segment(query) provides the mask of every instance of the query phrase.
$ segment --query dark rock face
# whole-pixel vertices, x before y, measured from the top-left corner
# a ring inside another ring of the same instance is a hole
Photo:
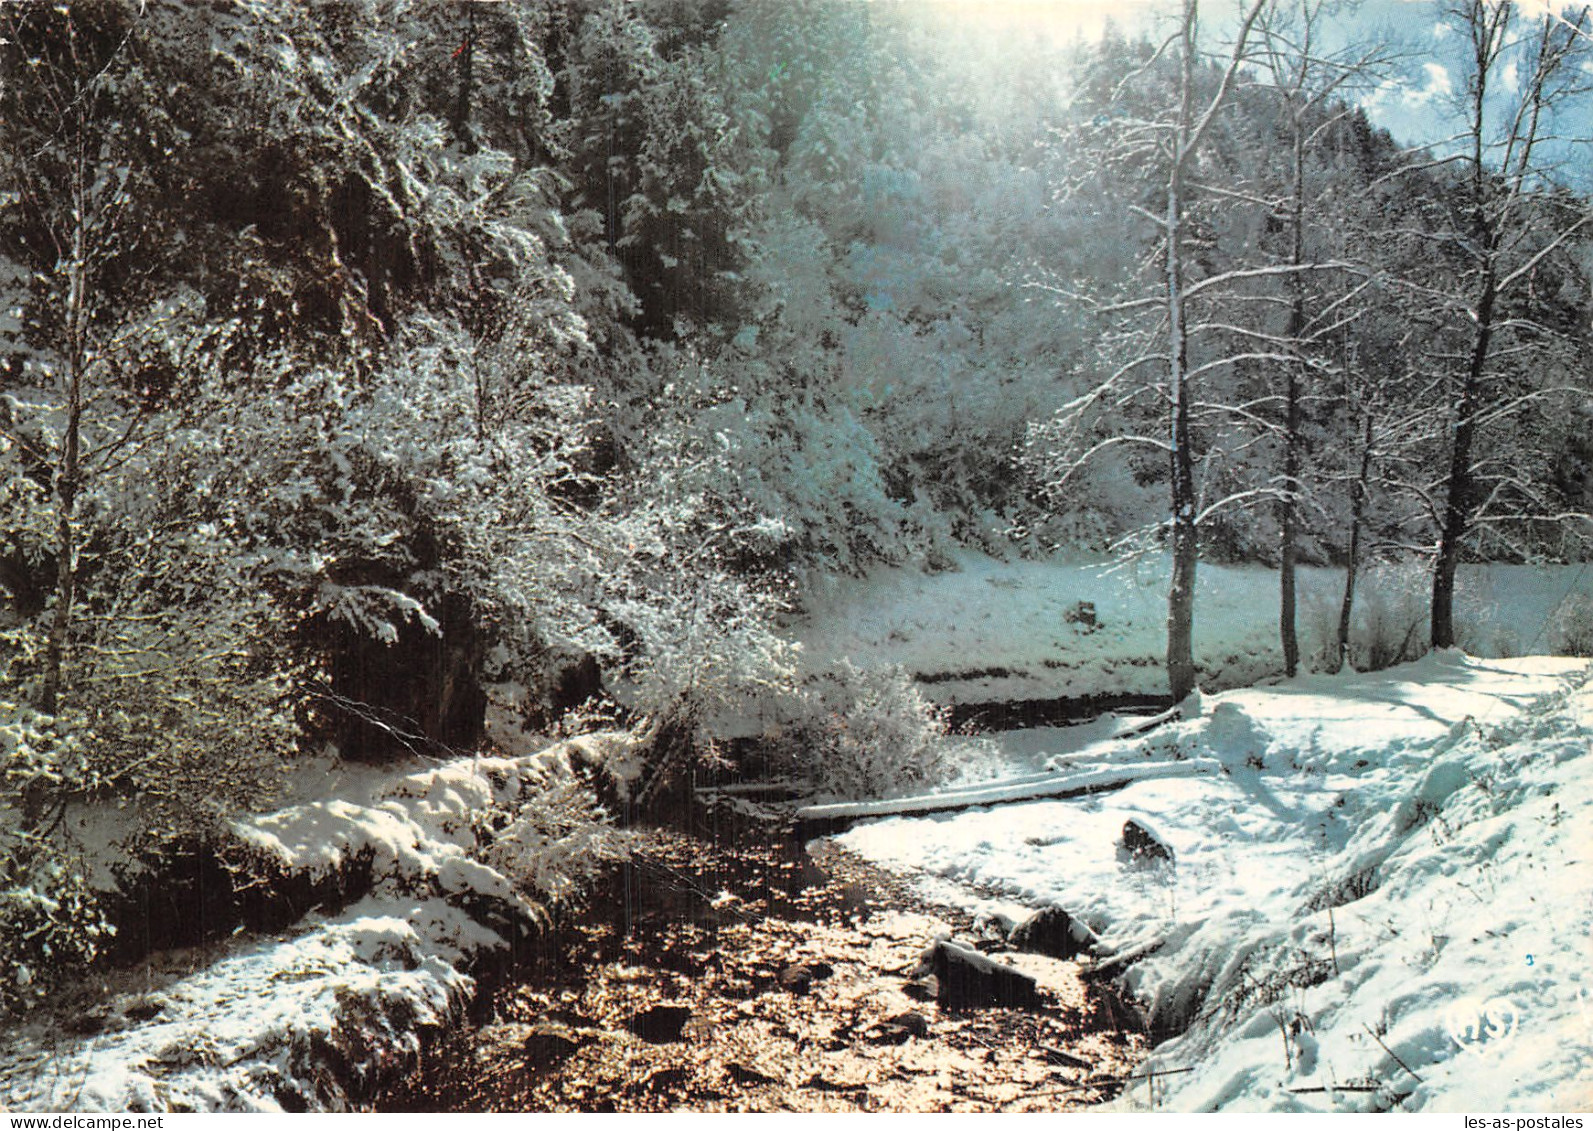
[[[867,1036],[870,1041],[877,1044],[900,1045],[911,1039],[928,1037],[929,1029],[929,1021],[918,1011],[907,1011],[891,1017],[879,1023]]]
[[[538,1065],[555,1063],[573,1054],[584,1043],[581,1035],[554,1027],[535,1030],[526,1037],[523,1049],[527,1061]]]
[[[1095,937],[1084,924],[1076,921],[1062,907],[1052,906],[1040,910],[1015,928],[1009,940],[1014,949],[1069,960],[1094,951]]]
[[[1171,866],[1174,862],[1174,852],[1157,833],[1146,824],[1138,820],[1132,819],[1125,822],[1122,835],[1123,847],[1133,861],[1141,863],[1161,862]]]
[[[1040,1003],[1035,979],[1008,966],[996,962],[975,950],[949,940],[941,940],[924,953],[924,968],[934,976],[940,1005],[949,1010],[965,1010],[998,1006],[1022,1008],[1034,1008]]]
[[[343,623],[315,617],[304,630],[313,637],[311,643],[326,655],[332,694],[320,704],[332,736],[345,758],[370,762],[388,761],[418,752],[436,756],[471,748],[483,734],[486,698],[480,682],[486,648],[468,599],[450,594],[432,605],[438,629],[431,631],[414,618],[397,620],[397,639],[390,644]]]
[[[592,701],[605,699],[601,668],[595,658],[587,652],[563,657],[550,655],[547,660],[546,681],[539,698],[528,706],[523,725],[528,730],[545,731],[569,712]]]
[[[603,692],[601,670],[595,658],[589,654],[583,654],[577,661],[560,671],[550,695],[550,707],[556,716],[580,706]]]
[[[829,978],[834,972],[830,964],[821,961],[797,963],[783,970],[778,979],[780,986],[787,991],[798,994],[806,993],[813,983]]]
[[[683,1028],[693,1015],[689,1007],[673,1005],[655,1005],[633,1016],[628,1025],[629,1030],[649,1043],[658,1044],[674,1043],[681,1040]]]

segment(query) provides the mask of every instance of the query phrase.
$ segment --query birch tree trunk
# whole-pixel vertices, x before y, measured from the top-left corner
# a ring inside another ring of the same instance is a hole
[[[55,474],[56,514],[56,595],[47,640],[44,666],[36,706],[42,712],[53,715],[58,707],[70,637],[77,586],[76,504],[81,484],[81,432],[84,403],[85,371],[89,363],[87,278],[89,195],[88,173],[80,135],[73,188],[75,198],[66,301],[66,417]]]
[[[1196,678],[1193,650],[1193,631],[1198,550],[1193,463],[1191,448],[1188,334],[1185,313],[1183,244],[1185,221],[1184,178],[1196,140],[1192,106],[1198,10],[1196,0],[1186,0],[1182,26],[1181,92],[1174,155],[1169,174],[1165,227],[1170,414],[1169,425],[1172,541],[1172,575],[1169,588],[1166,666],[1172,698],[1180,700],[1195,690]]]

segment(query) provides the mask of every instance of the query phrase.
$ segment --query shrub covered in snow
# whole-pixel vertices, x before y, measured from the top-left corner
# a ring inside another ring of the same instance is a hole
[[[464,758],[385,781],[367,798],[312,801],[232,822],[232,833],[242,850],[238,867],[265,875],[277,870],[319,877],[358,862],[369,867],[369,884],[380,890],[496,903],[501,915],[528,923],[546,922],[552,909],[571,898],[605,862],[621,858],[626,847],[571,757],[579,756],[588,774],[602,767],[592,765],[591,751],[604,744],[578,740],[517,758]]]
[[[716,736],[723,725],[789,693],[794,671],[794,648],[773,626],[779,602],[755,585],[712,566],[695,574],[665,560],[652,588],[610,606],[637,637],[645,657],[621,691],[625,700],[639,715],[652,754],[639,800],[646,804],[696,761],[717,759]]]
[[[83,868],[53,835],[66,794],[81,789],[91,776],[83,745],[69,729],[57,727],[57,720],[10,702],[0,702],[0,755],[4,789],[0,789],[0,972],[0,1015],[23,1010],[94,959],[107,928],[95,895],[84,881]]]
[[[559,775],[537,784],[530,800],[512,804],[494,803],[471,814],[480,847],[477,853],[485,864],[513,880],[517,886],[534,897],[539,907],[554,907],[571,902],[587,891],[604,868],[626,856],[626,837],[613,827],[590,786],[572,777]]]
[[[659,420],[644,470],[625,483],[616,501],[626,542],[622,566],[603,580],[597,603],[614,640],[605,657],[616,696],[639,717],[655,762],[641,790],[644,801],[698,757],[713,757],[713,741],[725,722],[756,712],[760,705],[788,694],[794,685],[796,648],[776,627],[789,605],[789,584],[780,565],[791,535],[784,522],[742,494],[729,458],[730,438],[705,429],[691,411],[692,395],[669,389],[672,412]]]
[[[1429,581],[1424,564],[1413,561],[1382,564],[1365,571],[1358,587],[1361,593],[1357,629],[1352,635],[1351,647],[1357,666],[1363,670],[1380,670],[1419,656],[1427,644],[1427,618],[1426,591]]]
[[[1575,594],[1564,603],[1558,613],[1553,627],[1552,646],[1555,654],[1572,656],[1593,657],[1593,598],[1585,594]]]
[[[948,735],[947,710],[929,702],[901,667],[862,669],[844,661],[810,681],[796,707],[796,714],[785,729],[783,744],[796,771],[824,791],[840,797],[865,798],[888,796],[943,784],[959,776],[971,764],[977,741]]]
[[[82,862],[65,852],[52,838],[11,830],[0,834],[0,972],[0,1015],[20,1012],[42,999],[64,981],[80,975],[98,956],[101,940],[112,930],[100,911],[98,898],[86,881]]]
[[[81,976],[101,951],[108,927],[101,909],[111,907],[109,874],[135,861],[158,869],[173,850],[218,842],[229,816],[273,801],[282,782],[285,754],[293,747],[294,721],[284,699],[292,667],[268,662],[269,650],[259,647],[257,609],[228,602],[230,595],[192,593],[187,604],[161,610],[149,597],[156,584],[147,580],[133,592],[107,584],[91,590],[111,607],[90,607],[78,620],[80,658],[70,667],[71,681],[55,715],[0,698],[0,967],[14,976],[0,977],[0,1011],[32,1005],[65,979]],[[25,668],[42,643],[30,625],[9,632],[17,668]],[[197,586],[211,580],[190,557],[181,561]],[[87,815],[93,851],[70,815]]]

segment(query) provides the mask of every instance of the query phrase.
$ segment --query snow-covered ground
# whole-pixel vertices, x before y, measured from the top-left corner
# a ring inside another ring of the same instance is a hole
[[[592,735],[517,756],[466,758],[407,772],[356,770],[322,791],[323,797],[234,822],[231,858],[268,883],[303,886],[334,873],[351,877],[353,903],[317,909],[276,937],[238,934],[214,946],[153,955],[136,969],[116,972],[58,997],[0,1039],[0,1109],[15,1111],[334,1110],[359,1100],[373,1085],[415,1060],[423,1033],[456,1020],[475,988],[471,970],[481,958],[506,948],[516,930],[534,931],[551,904],[618,848],[613,831],[581,819],[576,762],[623,764],[631,745],[628,735]]]
[[[1377,674],[1320,676],[1203,697],[1198,716],[1123,738],[1112,722],[1004,735],[994,764],[973,767],[966,804],[1087,786],[1121,788],[1073,800],[1042,799],[858,825],[842,843],[989,914],[1058,903],[1097,931],[1108,956],[1146,950],[1125,979],[1159,1024],[1183,1033],[1158,1049],[1153,1064],[1195,1071],[1162,1077],[1157,1104],[1178,1108],[1563,1108],[1593,1103],[1593,1007],[1586,972],[1593,915],[1591,692],[1571,689],[1587,662],[1546,658],[1478,660],[1454,652]],[[545,821],[581,789],[571,762],[602,763],[621,788],[635,771],[630,739],[595,735],[535,753],[505,731],[502,758],[476,758],[399,774],[352,768],[304,775],[295,805],[236,824],[236,848],[268,874],[299,878],[369,872],[345,905],[321,907],[275,938],[243,935],[198,951],[166,954],[60,999],[0,1039],[0,1106],[15,1110],[336,1107],[416,1052],[418,1031],[448,1023],[472,991],[471,967],[607,852],[602,825]],[[890,571],[819,594],[798,633],[815,668],[843,658],[939,678],[924,689],[946,702],[1161,692],[1164,609],[1156,563],[1108,574],[1097,565],[999,561],[968,554],[955,574]],[[1546,651],[1570,596],[1589,589],[1588,572],[1490,568],[1464,574],[1460,617],[1472,652]],[[1274,573],[1203,565],[1197,628],[1210,688],[1276,675]],[[1388,574],[1362,594],[1361,638],[1408,631],[1422,604],[1420,577]],[[1338,575],[1309,570],[1303,580],[1305,651],[1319,648],[1337,598]],[[1120,843],[1131,818],[1171,846],[1172,866],[1133,860]],[[477,836],[484,819],[501,835]]]
[[[1021,734],[1010,768],[1030,779],[1143,767],[1145,774],[1116,792],[870,821],[840,836],[841,844],[884,865],[923,876],[937,896],[1010,917],[1025,907],[1058,904],[1097,931],[1107,954],[1148,951],[1124,979],[1159,1027],[1182,1033],[1156,1049],[1151,1067],[1190,1070],[1157,1078],[1156,1106],[1184,1110],[1584,1110],[1593,1100],[1593,843],[1586,824],[1593,809],[1593,689],[1583,688],[1588,661],[1548,658],[1482,661],[1451,651],[1380,673],[1305,677],[1276,686],[1204,696],[1199,716],[1129,739],[1105,739],[1048,759],[1040,733]],[[1171,849],[1172,864],[1130,855],[1121,842],[1130,818],[1152,831]],[[1121,1102],[1144,1105],[1144,1085]]]
[[[1113,695],[1164,694],[1167,558],[1156,555],[1114,570],[1099,562],[999,560],[971,551],[956,556],[957,570],[931,575],[909,568],[879,570],[865,579],[838,578],[810,594],[808,614],[793,628],[811,668],[821,670],[845,657],[860,668],[896,664],[924,680],[924,694],[941,703],[975,703]],[[1460,646],[1473,655],[1508,656],[1551,652],[1576,596],[1593,596],[1593,571],[1584,566],[1552,567],[1462,566],[1457,589],[1456,616]],[[1262,567],[1200,564],[1195,625],[1196,656],[1206,688],[1246,686],[1282,673],[1278,635],[1278,574]],[[1408,636],[1418,646],[1425,641],[1428,574],[1415,567],[1377,567],[1362,575],[1351,642],[1360,667],[1377,639],[1397,645]],[[1342,570],[1306,567],[1299,575],[1299,627],[1307,670],[1336,630],[1343,583]]]

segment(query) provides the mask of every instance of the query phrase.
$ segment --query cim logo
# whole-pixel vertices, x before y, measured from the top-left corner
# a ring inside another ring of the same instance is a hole
[[[1461,1048],[1481,1051],[1484,1045],[1509,1041],[1517,1034],[1523,1014],[1517,1005],[1507,998],[1496,997],[1485,1000],[1473,997],[1457,999],[1446,1011],[1445,1024],[1451,1039]]]

